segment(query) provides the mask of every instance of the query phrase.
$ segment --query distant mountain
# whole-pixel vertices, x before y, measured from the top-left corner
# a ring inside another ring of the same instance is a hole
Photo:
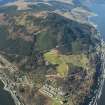
[[[18,9],[20,13],[20,10],[25,11],[29,10],[30,11],[41,11],[39,10],[47,11],[45,10],[50,11],[71,11],[74,7],[75,9],[75,5],[72,4],[72,2],[69,2],[73,0],[70,0],[68,3],[66,0],[66,2],[62,0],[61,1],[59,0],[8,0],[4,1],[1,1],[0,4],[1,5],[0,8],[0,13],[4,12],[9,13],[7,12],[12,13],[19,12],[17,11]]]

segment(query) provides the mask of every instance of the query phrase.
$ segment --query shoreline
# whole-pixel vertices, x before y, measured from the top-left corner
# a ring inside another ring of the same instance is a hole
[[[16,96],[15,94],[10,88],[7,84],[7,80],[6,82],[5,77],[4,80],[1,76],[0,79],[4,85],[4,88],[3,89],[8,92],[11,96],[13,100],[15,105],[25,105],[23,104],[22,104]]]
[[[93,17],[97,17],[98,15],[99,14],[94,14],[96,15],[90,16],[88,16],[88,19],[87,19],[90,25],[91,25],[97,29],[98,31],[98,25],[91,21],[91,18]]]
[[[103,87],[105,83],[105,61],[104,57],[105,59],[105,54],[103,46],[104,48],[105,46],[105,41],[104,43],[103,39],[101,39],[102,51],[103,49],[101,56],[102,64],[100,69],[102,72],[102,73],[98,79],[98,89],[94,90],[96,91],[95,96],[93,96],[92,101],[88,104],[91,105],[97,105],[97,103],[100,98],[102,94]]]
[[[102,64],[100,69],[102,73],[99,75],[98,79],[98,83],[97,86],[99,87],[93,90],[93,94],[91,94],[92,96],[91,100],[89,101],[89,98],[87,99],[89,102],[88,101],[88,105],[99,105],[97,103],[100,98],[102,94],[103,87],[105,83],[105,54],[104,50],[105,46],[105,43],[102,37],[101,38],[101,34],[98,28],[98,25],[94,23],[91,19],[93,17],[95,17],[99,15],[94,13],[94,15],[92,16],[88,16],[87,20],[89,24],[93,26],[97,31],[98,34],[96,34],[100,36],[100,37],[102,49],[101,54],[101,58]]]

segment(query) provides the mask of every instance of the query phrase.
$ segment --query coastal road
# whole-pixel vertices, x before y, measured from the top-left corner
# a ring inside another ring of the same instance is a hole
[[[14,92],[14,86],[16,85],[6,74],[3,69],[6,68],[9,70],[9,73],[13,72],[17,70],[18,70],[18,68],[12,64],[6,59],[1,55],[0,56],[0,62],[3,62],[1,63],[6,65],[4,66],[5,67],[1,66],[0,71],[0,80],[2,80],[2,81],[5,85],[4,89],[9,92],[10,92],[11,95],[15,103],[15,105],[25,105],[21,102],[20,101],[17,97]]]
[[[98,98],[97,105],[105,105],[105,103],[103,103],[105,99],[105,89],[104,91],[105,85],[105,43],[102,39],[101,43],[102,41],[102,48],[103,46],[102,51],[102,57],[101,58],[103,62],[102,67],[103,73],[102,82],[101,83],[99,97]]]

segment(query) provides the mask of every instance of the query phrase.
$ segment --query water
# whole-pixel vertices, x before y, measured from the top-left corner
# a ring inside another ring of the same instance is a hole
[[[105,41],[105,3],[103,4],[95,4],[89,5],[87,6],[99,16],[93,17],[91,19],[94,23],[98,25],[98,28],[100,32],[104,39]]]
[[[11,96],[9,92],[6,91],[1,88],[0,89],[0,105],[15,105],[14,101]]]
[[[4,85],[0,79],[0,105],[15,105],[14,100],[12,98],[11,94],[3,89]]]
[[[105,3],[100,3],[96,4],[98,3],[92,4],[94,3],[88,5],[89,9],[90,9],[98,15],[99,16],[93,17],[91,18],[91,22],[92,21],[99,26],[96,28],[99,30],[105,42]],[[102,94],[98,102],[98,105],[105,105],[105,84],[104,82],[103,91],[102,89]]]
[[[0,0],[0,5],[6,4],[6,3],[15,1],[17,0]]]

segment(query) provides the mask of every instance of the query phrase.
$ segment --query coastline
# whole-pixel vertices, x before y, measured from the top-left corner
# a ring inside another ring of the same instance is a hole
[[[105,42],[104,42],[103,38],[99,39],[101,40],[101,44],[102,48],[101,51],[102,49],[101,56],[102,64],[100,69],[102,72],[101,76],[98,78],[98,83],[99,89],[95,91],[97,91],[95,96],[93,97],[91,103],[90,101],[89,105],[97,105],[97,102],[100,98],[102,94],[103,87],[105,82],[105,54],[104,50],[105,46]],[[101,34],[98,28],[98,25],[91,21],[91,17],[95,17],[99,15],[97,14],[93,16],[88,16],[88,22],[94,27],[95,27],[98,32],[98,34],[101,38]]]
[[[99,82],[98,81],[99,89],[95,91],[98,91],[96,92],[96,96],[94,96],[92,102],[88,105],[97,105],[97,102],[100,98],[102,94],[103,87],[105,82],[104,75],[105,77],[105,59],[104,61],[105,56],[105,52],[104,51],[102,51],[101,57],[102,63],[101,69],[102,71],[101,78],[100,76],[98,80]],[[101,40],[102,44],[101,42],[102,46],[105,46],[105,44],[103,40]],[[103,48],[102,48],[102,50],[105,50]]]
[[[10,90],[5,88],[6,84],[5,83],[2,79],[1,77],[0,80],[3,85],[4,86],[0,86],[0,91],[1,91],[6,94],[3,94],[3,96],[2,95],[2,93],[0,97],[2,97],[6,97],[8,100],[9,103],[10,101],[9,105],[16,105],[14,101],[14,97],[13,97],[11,92],[10,91]],[[4,103],[6,102],[3,102],[3,105],[6,105]]]
[[[13,90],[9,88],[11,87],[9,85],[8,87],[7,80],[6,82],[5,77],[3,78],[4,77],[0,77],[0,79],[4,85],[4,88],[3,89],[8,92],[11,96],[13,100],[15,105],[25,105],[23,104],[22,104],[16,96]]]

